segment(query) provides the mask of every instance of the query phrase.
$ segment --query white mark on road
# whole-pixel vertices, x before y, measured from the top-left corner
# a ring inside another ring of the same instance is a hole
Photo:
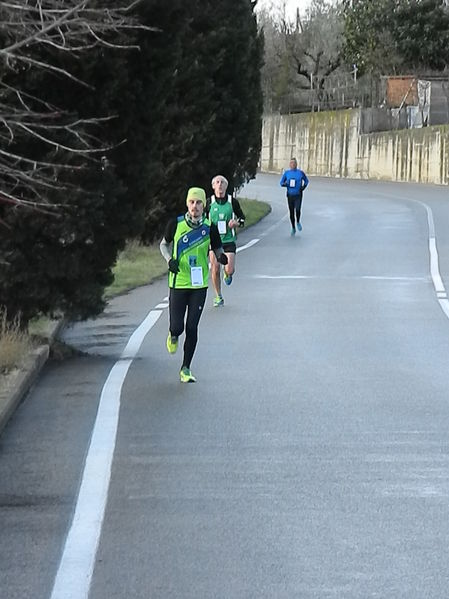
[[[433,283],[437,296],[439,304],[447,318],[449,318],[449,300],[445,296],[447,295],[445,287],[441,277],[439,266],[439,257],[436,242],[436,238],[435,227],[432,210],[428,205],[422,202],[415,200],[425,208],[427,215],[429,235],[430,270]]]
[[[236,251],[239,252],[248,249],[256,244],[261,240],[257,239],[253,239],[246,244],[240,247],[238,247]]]
[[[360,275],[360,276],[355,275],[343,276],[335,276],[331,275],[327,276],[323,275],[265,275],[257,274],[253,276],[253,278],[262,279],[299,279],[303,280],[308,279],[349,279],[347,280],[353,279],[389,281],[389,280],[396,281],[428,281],[429,277],[415,277],[381,276]]]
[[[430,237],[429,240],[430,264],[431,275],[435,289],[437,293],[445,292],[444,285],[440,275],[439,268],[439,263],[438,252],[436,246],[436,242],[435,238]]]
[[[153,309],[131,336],[120,358],[113,367],[102,389],[98,410],[86,459],[72,523],[66,541],[50,599],[88,599],[90,587],[107,500],[119,418],[122,387],[130,366],[135,358],[146,335],[158,320],[163,311]]]

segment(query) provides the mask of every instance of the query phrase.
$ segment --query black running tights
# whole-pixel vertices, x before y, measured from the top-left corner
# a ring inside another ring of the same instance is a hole
[[[194,354],[198,338],[198,325],[205,302],[207,292],[207,288],[199,288],[197,289],[170,289],[169,302],[169,329],[172,336],[179,337],[185,329],[184,357],[182,366],[189,368]],[[187,317],[185,317],[187,310]]]
[[[302,191],[299,195],[287,196],[289,211],[290,221],[293,229],[296,224],[300,222],[302,201]],[[295,220],[295,215],[296,217],[296,223]]]

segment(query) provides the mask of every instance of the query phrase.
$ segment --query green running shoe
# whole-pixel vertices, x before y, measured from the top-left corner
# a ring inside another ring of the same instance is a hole
[[[225,271],[223,279],[225,284],[229,286],[232,282],[232,275],[228,275]]]
[[[196,379],[191,372],[189,368],[185,367],[183,367],[180,372],[180,381],[183,383],[192,383],[196,382]]]
[[[222,296],[220,295],[219,295],[214,298],[214,302],[213,303],[214,307],[220,307],[224,305],[224,300]]]
[[[170,354],[175,354],[178,348],[178,337],[174,336],[172,336],[169,331],[166,343],[167,349]]]

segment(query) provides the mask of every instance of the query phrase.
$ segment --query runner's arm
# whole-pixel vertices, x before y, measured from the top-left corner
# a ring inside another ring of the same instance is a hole
[[[233,211],[236,216],[239,223],[240,228],[244,225],[245,217],[244,213],[237,198],[232,198],[232,203]]]
[[[163,238],[160,243],[160,250],[162,255],[167,262],[173,257],[173,241],[176,229],[177,221],[174,219],[168,222]]]
[[[309,179],[308,178],[304,172],[302,172],[301,190],[303,190],[307,187],[309,183]]]

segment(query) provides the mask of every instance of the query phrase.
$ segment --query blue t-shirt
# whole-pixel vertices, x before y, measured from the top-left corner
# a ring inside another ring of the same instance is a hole
[[[309,181],[305,173],[301,170],[297,168],[285,171],[280,180],[280,185],[287,188],[287,195],[300,195],[301,191],[305,189],[308,185]]]

